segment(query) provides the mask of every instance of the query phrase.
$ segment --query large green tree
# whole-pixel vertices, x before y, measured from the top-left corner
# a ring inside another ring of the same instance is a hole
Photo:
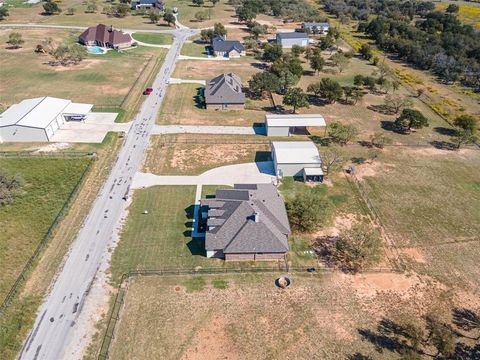
[[[54,2],[51,0],[46,0],[43,5],[44,13],[47,15],[53,15],[61,12],[61,10],[56,2]]]
[[[281,58],[283,54],[283,50],[280,44],[273,44],[271,45],[267,45],[264,49],[263,55],[262,58],[264,61],[272,63],[280,59],[282,59]]]
[[[319,73],[323,68],[325,64],[325,61],[322,56],[320,52],[314,52],[310,57],[310,67],[316,72],[314,73]]]
[[[249,82],[249,88],[250,92],[258,96],[263,96],[263,93],[268,93],[273,106],[276,107],[276,105],[273,96],[273,92],[278,92],[281,86],[278,76],[270,72],[261,72],[255,74]]]
[[[453,122],[455,126],[464,130],[467,130],[474,134],[477,129],[478,129],[478,120],[474,117],[470,115],[466,115],[457,116],[459,117],[455,118]]]
[[[331,202],[320,194],[314,191],[306,191],[299,194],[293,199],[287,202],[287,210],[290,223],[294,231],[311,233],[319,230],[329,219],[331,212]]]
[[[301,88],[292,88],[288,90],[284,96],[283,100],[283,104],[285,105],[292,106],[293,108],[293,112],[295,113],[298,108],[309,107],[308,97]]]
[[[341,86],[338,82],[333,80],[329,78],[324,78],[320,80],[319,87],[320,91],[319,93],[320,97],[326,100],[330,103],[333,103],[341,99],[343,95],[343,90]]]
[[[429,127],[428,120],[420,111],[413,109],[408,108],[403,110],[400,116],[395,120],[394,124],[397,129],[402,132],[406,133],[410,133],[412,128],[416,129],[420,129],[424,127]]]
[[[346,125],[342,124],[338,122],[331,122],[327,127],[328,135],[332,142],[337,143],[343,146],[344,145],[351,141],[357,136],[359,132],[357,128],[350,124]]]

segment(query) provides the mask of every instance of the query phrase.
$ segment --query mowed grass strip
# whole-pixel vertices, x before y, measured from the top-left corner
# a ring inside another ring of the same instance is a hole
[[[160,45],[165,45],[172,44],[173,40],[173,36],[169,34],[146,33],[134,33],[133,32],[132,37],[135,41],[137,41],[149,44]]]
[[[12,174],[21,176],[25,182],[23,189],[24,194],[16,199],[14,203],[0,207],[0,262],[2,266],[2,275],[0,279],[0,301],[4,299],[26,262],[45,235],[61,209],[80,180],[90,161],[86,159],[42,158],[0,158],[0,168],[5,170]]]
[[[195,195],[195,186],[157,186],[152,188],[137,190],[134,195],[133,202],[129,208],[129,216],[119,243],[113,255],[111,268],[114,279],[119,279],[122,274],[131,270],[143,270],[165,268],[192,268],[201,261],[200,256],[195,256],[189,248],[191,226],[189,217],[191,217]],[[149,214],[143,214],[146,209]]]

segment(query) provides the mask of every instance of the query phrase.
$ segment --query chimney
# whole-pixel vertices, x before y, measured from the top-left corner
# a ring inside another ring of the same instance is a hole
[[[254,219],[255,223],[258,223],[260,219],[259,218],[259,214],[258,213],[254,213]]]
[[[113,30],[113,26],[111,25],[109,30],[107,31],[112,32]]]

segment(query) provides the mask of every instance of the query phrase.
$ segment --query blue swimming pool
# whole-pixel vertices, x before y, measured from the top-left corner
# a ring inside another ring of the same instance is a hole
[[[96,46],[92,47],[88,47],[87,50],[89,53],[94,54],[103,54],[107,51],[106,50],[100,47]]]

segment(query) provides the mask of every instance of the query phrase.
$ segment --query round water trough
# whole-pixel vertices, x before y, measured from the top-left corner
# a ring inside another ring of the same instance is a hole
[[[290,278],[285,276],[281,276],[280,278],[276,279],[275,283],[277,287],[282,288],[280,289],[285,289],[290,287],[291,285],[291,280]]]

